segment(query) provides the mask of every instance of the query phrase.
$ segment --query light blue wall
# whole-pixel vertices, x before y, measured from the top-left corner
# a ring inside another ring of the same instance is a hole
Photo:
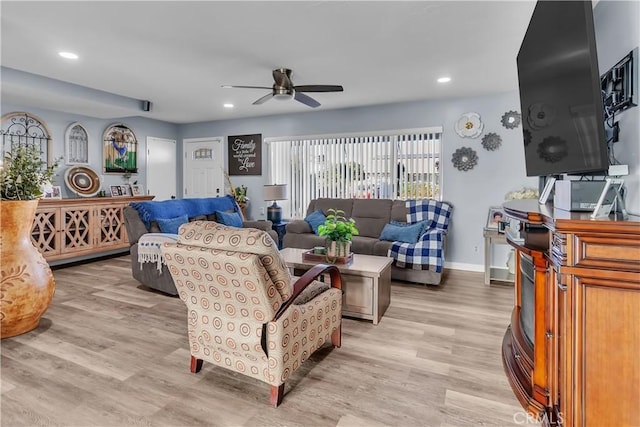
[[[537,178],[526,178],[521,127],[511,130],[504,128],[500,121],[503,114],[510,110],[519,111],[519,98],[515,89],[509,92],[489,96],[441,101],[401,103],[339,110],[318,111],[280,116],[273,116],[192,124],[180,127],[180,138],[190,138],[259,133],[265,138],[284,136],[328,134],[418,128],[434,126],[443,126],[444,130],[441,168],[443,177],[443,199],[452,203],[454,207],[448,250],[448,261],[460,267],[478,270],[483,263],[483,243],[482,230],[486,222],[489,206],[501,205],[507,192],[520,189],[525,186],[537,187]],[[480,114],[485,125],[483,135],[493,131],[503,138],[502,146],[498,150],[491,152],[482,148],[481,139],[460,138],[454,131],[454,123],[464,112],[476,112]],[[267,204],[262,199],[262,185],[266,183],[268,172],[267,155],[263,154],[263,177],[233,177],[233,185],[248,185],[251,202],[249,208],[250,216],[254,218],[265,218],[259,215],[259,208]],[[454,168],[451,162],[452,153],[461,146],[472,147],[479,155],[478,165],[471,171],[463,172]],[[497,265],[502,266],[506,260],[505,252],[496,251]]]
[[[178,131],[178,125],[139,117],[132,117],[112,119],[100,119],[91,117],[29,107],[4,104],[1,107],[1,115],[16,112],[27,112],[41,119],[49,128],[53,142],[53,153],[55,158],[64,157],[64,137],[68,126],[74,122],[79,122],[87,129],[89,136],[89,166],[103,177],[102,189],[108,190],[110,185],[119,185],[124,183],[120,174],[102,174],[102,136],[107,127],[115,123],[123,123],[129,126],[134,132],[138,141],[138,167],[139,173],[132,176],[130,183],[137,181],[144,186],[146,182],[146,140],[147,136],[171,139],[177,139]],[[78,197],[68,189],[64,183],[64,172],[68,167],[63,160],[54,179],[54,185],[60,185],[63,198]]]
[[[598,48],[598,60],[601,74],[608,70],[631,51],[640,46],[640,1],[599,1],[594,10],[594,19],[596,31],[596,41]],[[616,157],[620,162],[629,166],[629,176],[625,177],[625,183],[628,190],[626,202],[628,210],[640,216],[640,107],[636,106],[628,109],[616,116],[620,129],[620,141],[614,144],[614,152]],[[640,78],[640,72],[636,67],[634,79]],[[640,102],[640,94],[636,92],[636,103]],[[636,64],[640,64],[639,60]]]
[[[393,104],[340,110],[318,111],[278,116],[177,125],[141,118],[128,118],[105,120],[15,105],[2,105],[2,114],[17,111],[26,111],[40,117],[50,128],[54,141],[54,155],[61,156],[64,150],[64,133],[70,122],[79,121],[88,129],[90,136],[90,165],[100,172],[102,159],[101,136],[106,127],[115,122],[124,122],[134,130],[139,142],[139,173],[136,179],[142,183],[146,182],[146,137],[151,136],[178,140],[178,155],[182,151],[182,138],[190,138],[260,133],[266,138],[271,137],[418,128],[433,126],[443,126],[443,152],[441,165],[443,177],[443,197],[454,206],[447,263],[455,268],[482,269],[483,244],[482,231],[489,207],[502,204],[505,193],[527,186],[537,186],[537,179],[525,177],[521,127],[509,131],[501,126],[500,119],[503,113],[510,110],[520,111],[517,87],[505,87],[504,93],[474,98]],[[594,10],[600,67],[603,72],[634,48],[640,45],[640,1],[600,1]],[[635,107],[619,115],[621,129],[620,142],[616,144],[615,151],[617,158],[629,165],[631,174],[626,180],[628,191],[627,205],[632,212],[640,213],[640,109]],[[485,125],[483,135],[489,132],[499,133],[503,140],[501,148],[490,153],[482,148],[480,139],[462,139],[453,130],[453,125],[463,112],[479,112]],[[233,177],[233,185],[248,185],[251,217],[260,219],[259,210],[264,204],[261,192],[268,175],[267,150],[263,154],[263,177]],[[451,163],[452,152],[463,146],[471,147],[478,153],[479,163],[472,171],[459,172]],[[105,186],[123,182],[118,175],[104,176]],[[506,250],[498,250],[495,265],[502,266],[506,260]],[[64,198],[71,196],[58,175],[55,183],[62,186]],[[182,179],[182,163],[178,162],[178,178]]]

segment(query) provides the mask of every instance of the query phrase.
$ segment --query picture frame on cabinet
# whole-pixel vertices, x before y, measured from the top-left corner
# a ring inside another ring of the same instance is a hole
[[[130,185],[131,189],[131,192],[132,196],[139,196],[143,195],[141,185],[136,184],[132,184]]]
[[[59,186],[52,186],[50,191],[46,191],[44,192],[43,199],[62,199],[61,192],[61,187]]]
[[[121,188],[119,185],[111,185],[110,188],[110,193],[112,197],[121,197],[123,196]]]
[[[121,185],[120,187],[122,195],[123,196],[127,197],[131,197],[132,195],[132,190],[129,184],[126,185]]]
[[[499,230],[500,226],[500,223],[504,221],[505,217],[504,212],[502,208],[498,206],[493,206],[495,207],[490,207],[489,212],[487,219],[486,228],[494,230]]]

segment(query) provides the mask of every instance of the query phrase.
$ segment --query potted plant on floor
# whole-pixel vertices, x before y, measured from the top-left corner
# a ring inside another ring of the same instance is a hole
[[[324,223],[318,227],[318,235],[326,237],[326,255],[328,261],[333,262],[339,257],[347,257],[351,251],[351,244],[353,236],[360,234],[355,224],[355,220],[351,218],[346,219],[344,211],[336,209],[328,209],[326,219]]]
[[[11,153],[7,153],[0,171],[0,219],[2,223],[0,229],[0,338],[12,337],[29,331],[37,327],[41,317],[49,306],[53,297],[55,285],[51,270],[45,259],[31,241],[31,232],[39,199],[44,193],[43,188],[51,182],[57,162],[48,168],[37,146],[14,146]]]

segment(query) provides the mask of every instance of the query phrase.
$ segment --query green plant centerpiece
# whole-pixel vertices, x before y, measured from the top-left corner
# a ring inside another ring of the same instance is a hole
[[[31,146],[14,146],[5,157],[0,173],[0,216],[2,223],[0,230],[0,246],[2,265],[0,272],[0,338],[12,337],[32,330],[38,326],[41,317],[50,305],[54,294],[55,284],[51,270],[43,256],[33,244],[31,238],[31,232],[39,199],[44,194],[43,187],[50,184],[58,162],[47,168],[43,159],[38,146]]]
[[[344,211],[337,209],[328,209],[324,224],[318,226],[318,235],[326,237],[326,252],[327,260],[334,263],[338,257],[347,257],[350,253],[351,243],[353,236],[360,234],[353,218],[346,218]]]

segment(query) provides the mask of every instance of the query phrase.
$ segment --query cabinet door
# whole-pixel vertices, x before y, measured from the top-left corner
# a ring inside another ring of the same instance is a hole
[[[343,313],[357,316],[358,315],[373,316],[373,311],[374,298],[373,279],[371,278],[343,274]]]
[[[568,348],[565,314],[568,308],[566,304],[566,275],[562,275],[556,270],[556,266],[549,268],[549,284],[551,288],[551,298],[548,315],[551,327],[548,333],[548,359],[549,397],[549,418],[553,425],[563,422],[568,422],[565,418],[568,395],[567,390],[567,371],[564,363],[567,359],[566,352]]]
[[[59,208],[41,208],[37,210],[34,220],[31,234],[32,238],[32,242],[39,250],[45,258],[61,254],[60,230],[61,214]]]
[[[569,289],[569,294],[572,298],[574,309],[571,329],[573,346],[576,351],[571,355],[573,371],[569,379],[574,393],[569,410],[576,425],[588,426],[629,426],[638,424],[638,405],[640,401],[640,311],[640,274],[609,271],[596,275],[593,270],[582,269],[584,274],[575,274],[572,281],[573,289]]]
[[[114,205],[110,206],[100,206],[95,209],[96,229],[96,246],[101,247],[118,246],[125,243],[125,229],[123,217],[123,207],[119,205]]]
[[[94,248],[93,233],[92,227],[93,223],[92,215],[93,208],[89,207],[72,207],[68,208],[61,208],[62,231],[61,242],[61,253],[67,253],[86,250]]]

